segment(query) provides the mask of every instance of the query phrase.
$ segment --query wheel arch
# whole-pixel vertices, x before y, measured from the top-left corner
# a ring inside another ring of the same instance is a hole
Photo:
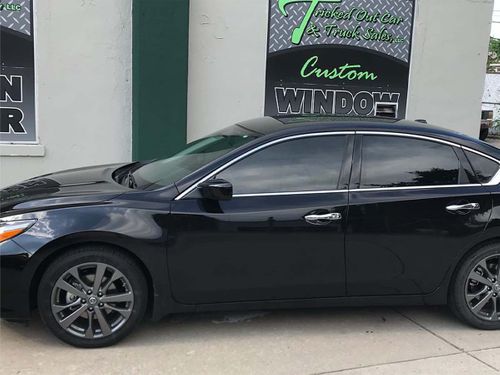
[[[47,268],[51,264],[64,253],[82,246],[97,245],[112,248],[127,254],[137,265],[143,273],[147,283],[148,291],[148,297],[147,314],[151,314],[155,308],[155,304],[156,286],[153,280],[152,274],[142,259],[130,248],[124,245],[122,241],[116,241],[118,235],[114,234],[106,234],[102,233],[89,240],[89,234],[87,232],[83,238],[81,235],[71,235],[59,238],[49,243],[37,251],[34,255],[38,258],[29,287],[29,298],[30,310],[36,307],[37,294],[40,280]]]
[[[500,236],[490,238],[486,239],[476,244],[463,254],[462,255],[455,264],[451,273],[447,281],[448,284],[446,289],[448,298],[455,279],[459,270],[461,266],[466,260],[470,256],[478,250],[483,247],[487,245],[496,243],[500,243]]]
[[[488,238],[484,238],[465,251],[455,259],[446,272],[438,288],[430,294],[423,296],[425,305],[444,305],[448,303],[450,298],[450,293],[452,286],[460,267],[469,256],[482,247],[492,243],[500,243],[500,235],[497,234]]]

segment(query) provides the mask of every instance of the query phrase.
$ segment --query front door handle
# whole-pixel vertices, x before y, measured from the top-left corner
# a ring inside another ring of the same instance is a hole
[[[450,205],[446,207],[446,210],[449,211],[453,212],[460,211],[464,211],[479,210],[480,208],[480,204],[478,203],[466,203],[468,204],[456,205]]]
[[[343,216],[339,213],[328,213],[326,214],[313,214],[307,215],[303,218],[305,219],[307,223],[314,225],[326,225],[333,221],[341,220]]]

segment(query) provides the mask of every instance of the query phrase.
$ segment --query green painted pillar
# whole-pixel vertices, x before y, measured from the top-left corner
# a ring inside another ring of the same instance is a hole
[[[189,0],[133,0],[133,110],[132,151],[134,160],[141,160],[166,157],[180,150],[186,143],[187,111]]]

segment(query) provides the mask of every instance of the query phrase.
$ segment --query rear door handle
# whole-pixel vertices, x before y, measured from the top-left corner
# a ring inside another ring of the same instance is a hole
[[[446,210],[449,211],[453,212],[460,211],[464,211],[479,210],[480,208],[480,204],[478,203],[466,203],[468,204],[456,205],[450,205],[446,207]]]
[[[328,213],[326,214],[313,214],[307,215],[303,218],[310,224],[315,225],[327,225],[328,223],[342,219],[342,217],[341,213]]]

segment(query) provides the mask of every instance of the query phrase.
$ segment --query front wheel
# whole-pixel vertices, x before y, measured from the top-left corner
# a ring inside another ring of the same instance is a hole
[[[500,243],[485,245],[466,259],[461,265],[454,279],[450,292],[450,306],[453,311],[460,319],[473,326],[480,329],[500,329]]]
[[[147,285],[143,273],[133,260],[118,250],[106,247],[94,246],[86,246],[70,252],[56,259],[46,270],[40,282],[38,293],[38,306],[41,317],[46,326],[60,339],[74,346],[92,348],[112,345],[126,336],[144,316],[147,304]]]

